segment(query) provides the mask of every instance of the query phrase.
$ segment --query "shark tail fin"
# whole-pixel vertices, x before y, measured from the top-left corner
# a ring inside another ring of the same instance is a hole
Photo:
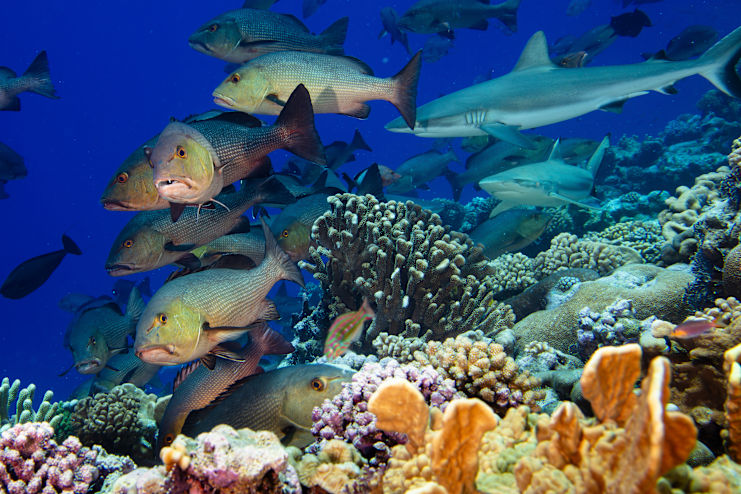
[[[416,104],[417,86],[421,64],[421,51],[418,51],[412,58],[392,79],[394,89],[390,101],[399,111],[410,129],[414,129],[416,121]]]
[[[707,64],[706,68],[700,71],[700,75],[704,77],[717,88],[727,94],[734,97],[741,98],[741,79],[736,71],[736,66],[741,58],[741,27],[738,27],[707,50],[698,60],[698,64]]]
[[[589,160],[586,166],[587,170],[591,172],[593,177],[596,176],[603,159],[606,150],[610,145],[609,139],[609,135],[604,137]]]

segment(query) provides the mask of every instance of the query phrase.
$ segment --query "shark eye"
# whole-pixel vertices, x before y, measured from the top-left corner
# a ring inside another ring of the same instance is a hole
[[[162,313],[159,313],[157,317],[157,321],[161,324],[167,324],[168,318],[166,314]]]
[[[208,29],[209,32],[214,32],[218,30],[219,28],[219,24],[213,24],[209,26]]]
[[[134,243],[134,240],[130,239],[126,239],[122,244],[123,247],[125,248],[129,248],[133,247]]]
[[[116,178],[116,182],[122,184],[123,184],[127,182],[129,177],[128,173],[125,172],[119,173]]]
[[[175,153],[178,158],[185,159],[187,158],[187,152],[183,146],[177,145]]]
[[[237,72],[230,77],[230,82],[237,84],[241,79],[241,77]]]
[[[323,391],[325,388],[325,384],[323,380],[319,378],[313,378],[311,382],[311,388],[315,391]]]

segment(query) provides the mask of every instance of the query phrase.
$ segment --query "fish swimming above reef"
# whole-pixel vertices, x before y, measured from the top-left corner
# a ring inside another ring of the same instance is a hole
[[[451,173],[448,167],[449,163],[459,161],[452,149],[444,153],[433,149],[427,152],[421,153],[406,160],[394,170],[400,177],[387,187],[387,191],[392,194],[402,194],[413,190],[423,185],[441,175]]]
[[[302,5],[302,14],[303,18],[307,18],[316,13],[319,7],[327,2],[327,0],[303,0]]]
[[[197,208],[186,208],[179,220],[173,223],[169,211],[163,210],[140,212],[131,219],[115,239],[105,265],[106,269],[111,276],[119,276],[152,270],[173,263],[188,264],[194,260],[199,267],[200,263],[190,251],[206,244],[226,234],[249,231],[249,221],[241,215],[253,205],[269,199],[286,204],[296,200],[275,178],[267,178],[241,188],[237,191],[220,194],[216,199],[227,207],[219,207],[198,212]]]
[[[559,38],[550,49],[550,54],[553,61],[557,66],[568,68],[582,67],[588,64],[599,54],[611,45],[618,37],[614,29],[609,25],[598,25],[578,37],[570,35]]]
[[[81,374],[96,374],[108,365],[109,360],[115,355],[128,352],[127,337],[135,334],[136,324],[144,309],[145,304],[137,288],[135,286],[130,293],[126,311],[122,313],[120,307],[114,301],[107,297],[94,299],[76,309],[74,318],[70,323],[64,335],[64,346],[71,351],[74,361],[73,367]]]
[[[210,431],[214,426],[224,423],[238,429],[248,427],[254,430],[268,430],[274,432],[285,446],[291,445],[303,448],[315,440],[311,433],[313,408],[322,404],[325,399],[330,399],[341,391],[342,384],[351,380],[354,371],[347,368],[328,364],[305,364],[285,367],[248,377],[234,384],[210,405],[202,409],[191,412],[183,425],[182,433],[192,437],[202,432]]]
[[[120,305],[126,304],[129,299],[132,290],[136,287],[141,295],[149,298],[152,294],[151,287],[151,281],[149,277],[145,277],[144,279],[138,282],[127,279],[117,279],[114,283],[111,293],[115,302]]]
[[[259,228],[255,229],[251,228],[250,232],[229,234],[220,237],[203,246],[197,248],[190,252],[200,261],[200,267],[211,265],[226,256],[238,256],[249,258],[255,266],[259,265],[263,258],[265,245],[264,234]]]
[[[243,8],[224,13],[204,24],[189,37],[188,44],[197,51],[228,62],[241,64],[268,53],[290,50],[342,55],[349,19],[344,17],[336,21],[319,35],[311,34],[305,25],[292,15],[278,13],[262,9]]]
[[[27,170],[25,166],[23,157],[14,151],[8,146],[0,142],[0,199],[4,199],[9,197],[4,191],[3,187],[8,181],[22,178],[27,176]]]
[[[637,37],[644,27],[651,27],[652,23],[648,16],[643,11],[636,9],[631,13],[625,13],[611,18],[610,25],[618,36],[631,37]]]
[[[341,141],[335,141],[325,147],[325,152],[327,160],[327,165],[331,170],[335,170],[345,163],[355,161],[356,159],[354,152],[361,150],[372,152],[371,148],[365,141],[359,131],[356,128],[352,140],[348,143]]]
[[[311,235],[312,227],[317,218],[330,209],[326,198],[333,194],[323,193],[319,193],[300,198],[294,203],[285,207],[271,224],[271,230],[275,236],[281,249],[289,255],[294,262],[308,258],[309,248],[312,242]]]
[[[675,61],[686,60],[697,56],[701,54],[711,46],[718,39],[718,33],[713,27],[702,25],[691,25],[670,40],[665,48],[653,54],[641,54],[646,59],[657,59]]]
[[[82,252],[72,239],[66,235],[62,235],[63,249],[34,257],[23,262],[13,269],[0,287],[0,294],[9,299],[19,299],[26,296],[41,286],[51,275],[67,254],[81,255]]]
[[[501,213],[477,226],[470,234],[471,240],[484,246],[484,254],[491,259],[495,258],[505,253],[519,251],[529,245],[542,235],[552,218],[551,214],[529,209],[511,209]]]
[[[42,51],[37,55],[28,68],[20,77],[12,70],[7,67],[0,66],[0,111],[4,110],[11,111],[20,111],[21,105],[18,94],[29,91],[46,97],[52,99],[58,99],[50,77],[48,61],[46,51]]]
[[[173,385],[173,393],[159,422],[158,447],[169,446],[182,428],[183,424],[191,411],[206,407],[223,392],[236,382],[248,376],[262,372],[258,364],[263,355],[292,353],[295,348],[280,335],[265,323],[250,332],[251,342],[238,352],[245,359],[241,362],[218,359],[212,372],[198,361],[182,368],[178,374]]]
[[[281,111],[289,95],[299,84],[303,84],[311,96],[314,113],[337,113],[364,119],[368,117],[371,108],[364,102],[379,99],[392,103],[401,113],[403,120],[413,125],[415,118],[417,85],[421,62],[419,52],[395,76],[387,78],[374,77],[371,68],[360,60],[350,57],[303,52],[277,52],[265,55],[242,66],[230,75],[213,91],[214,103],[227,108],[255,114],[274,115]]]
[[[741,56],[741,26],[710,48],[696,60],[673,62],[649,60],[643,63],[613,66],[566,68],[557,67],[549,60],[545,36],[541,30],[531,37],[512,72],[498,78],[469,87],[434,100],[418,108],[416,124],[413,129],[397,118],[385,126],[391,132],[403,132],[425,137],[460,137],[488,134],[524,147],[531,146],[529,139],[518,131],[568,120],[598,109],[618,112],[628,99],[645,94],[652,90],[669,94],[677,92],[672,83],[698,73],[728,95],[741,98],[741,79],[735,71],[735,66]]]
[[[226,113],[215,118],[188,124],[173,121],[162,131],[154,148],[151,152],[150,161],[154,169],[153,180],[159,194],[172,203],[179,203],[173,219],[183,210],[182,204],[202,204],[212,200],[227,185],[259,172],[265,175],[265,155],[277,149],[285,149],[309,160],[321,163],[325,162],[324,149],[314,125],[314,117],[309,92],[300,84],[292,92],[273,126],[255,126],[255,118],[243,113]]]
[[[503,201],[492,210],[490,217],[494,217],[506,210],[519,205],[525,205],[545,207],[558,206],[569,203],[582,207],[593,207],[581,202],[589,197],[594,184],[594,178],[602,161],[605,151],[609,146],[609,138],[605,137],[593,154],[585,168],[566,164],[560,154],[558,139],[554,144],[547,161],[520,166],[498,173],[480,181],[479,186],[494,197]]]
[[[365,297],[361,306],[358,310],[345,313],[335,318],[327,331],[327,335],[325,341],[323,355],[330,360],[334,359],[346,353],[351,344],[359,339],[362,334],[366,321],[375,318],[375,314],[368,301]]]
[[[683,322],[672,329],[669,337],[679,339],[689,339],[709,333],[714,328],[719,327],[718,320],[700,319],[688,319]]]
[[[388,34],[390,35],[392,46],[395,42],[399,42],[405,49],[407,53],[411,55],[407,33],[402,31],[398,25],[399,16],[393,7],[384,7],[380,12],[381,20],[383,27],[378,37],[379,39]]]
[[[493,17],[499,19],[509,31],[513,32],[517,31],[517,11],[521,0],[508,0],[495,5],[489,5],[488,1],[476,0],[419,0],[401,16],[398,22],[399,28],[416,33],[451,33],[454,29],[465,28],[480,30],[485,30],[489,27],[487,19]]]
[[[279,319],[279,315],[273,302],[265,298],[273,285],[281,280],[289,280],[304,286],[303,275],[285,252],[281,251],[263,219],[263,229],[266,241],[264,258],[260,265],[251,270],[211,269],[187,275],[166,283],[154,294],[138,323],[135,344],[136,355],[147,363],[162,365],[176,365],[199,359],[210,369],[214,368],[216,357],[234,360],[243,360],[238,354],[220,344],[238,338],[245,333],[259,326],[262,322]]]

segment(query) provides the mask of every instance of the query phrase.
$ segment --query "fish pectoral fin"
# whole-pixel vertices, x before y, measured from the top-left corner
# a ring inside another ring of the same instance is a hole
[[[533,150],[537,148],[535,144],[530,138],[519,132],[518,127],[499,123],[487,123],[480,126],[479,128],[491,136],[518,146]]]
[[[602,106],[599,110],[610,112],[618,114],[622,112],[625,103],[628,99],[619,100]]]
[[[588,209],[592,209],[597,210],[601,209],[600,207],[591,205],[578,201],[574,200],[562,195],[555,192],[548,193],[549,196],[580,207]]]
[[[202,264],[199,258],[191,253],[189,253],[177,259],[176,264],[189,270],[195,270],[201,268]]]
[[[265,96],[265,100],[266,99],[272,102],[281,106],[285,106],[286,102],[280,99],[277,95],[273,94],[269,94]]]
[[[206,354],[208,355],[205,355],[199,359],[202,365],[204,365],[207,369],[212,371],[215,368],[216,356],[211,354]]]
[[[114,348],[109,350],[109,352],[111,356],[121,354],[127,354],[130,348],[126,347],[121,347],[123,348]]]
[[[673,84],[669,84],[661,88],[657,89],[657,92],[667,95],[673,95],[678,94],[678,90]]]
[[[492,218],[505,211],[510,209],[516,205],[515,203],[507,201],[501,201],[490,213],[489,219],[490,218]]]
[[[191,243],[185,244],[179,244],[177,245],[172,243],[171,240],[164,245],[164,249],[168,251],[175,252],[187,252],[193,250],[197,246]]]
[[[360,104],[354,109],[343,112],[343,114],[349,116],[360,119],[365,119],[369,117],[370,111],[370,106],[366,104]]]
[[[185,209],[186,205],[182,203],[176,203],[170,202],[170,213],[171,219],[173,223],[177,221],[180,217]]]
[[[220,358],[236,362],[244,362],[245,358],[240,354],[222,346],[218,345],[208,353]]]
[[[106,368],[111,370],[115,372],[119,372],[121,370],[114,367],[109,364],[106,364],[105,367]]]

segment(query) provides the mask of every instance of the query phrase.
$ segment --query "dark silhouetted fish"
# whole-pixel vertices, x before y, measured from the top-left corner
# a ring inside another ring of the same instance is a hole
[[[0,110],[17,111],[21,109],[20,99],[17,97],[20,93],[28,91],[36,93],[52,99],[58,99],[50,78],[48,60],[46,52],[42,51],[36,57],[26,71],[19,78],[15,72],[7,67],[0,66]]]
[[[356,158],[353,153],[358,150],[373,151],[365,141],[357,128],[350,143],[339,141],[335,141],[325,147],[325,152],[328,168],[335,170],[345,163],[355,161]]]
[[[67,235],[62,236],[63,249],[38,256],[25,261],[12,270],[0,287],[0,293],[7,298],[14,299],[19,299],[26,296],[41,286],[51,275],[68,253],[76,255],[81,255],[82,253],[78,246]]]
[[[587,65],[592,59],[603,51],[613,43],[617,38],[614,28],[609,25],[600,25],[591,29],[579,37],[571,35],[560,38],[549,50],[550,55],[553,61],[559,66],[573,68]]]
[[[325,4],[327,0],[303,0],[302,8],[302,12],[303,18],[307,18],[314,14],[318,9],[321,5]]]
[[[115,302],[120,305],[126,304],[129,299],[129,295],[136,286],[141,295],[150,298],[152,294],[149,277],[146,277],[137,283],[136,281],[124,279],[119,279],[115,281],[111,291]]]
[[[495,5],[490,5],[486,2],[479,0],[419,0],[401,16],[397,25],[402,29],[418,33],[447,33],[451,36],[454,29],[465,28],[485,30],[489,27],[487,19],[493,17],[499,19],[509,31],[513,32],[517,30],[517,10],[521,0],[508,0]]]
[[[702,25],[693,25],[686,28],[679,34],[670,40],[665,49],[661,50],[654,54],[642,54],[645,59],[655,59],[677,61],[686,60],[700,55],[716,42],[719,33],[711,27]]]
[[[2,186],[11,180],[22,178],[27,176],[27,170],[22,157],[5,144],[0,143],[0,199],[4,199],[10,196],[4,193]]]
[[[622,14],[611,18],[610,25],[618,36],[633,37],[637,37],[644,27],[651,27],[652,24],[648,16],[642,11],[636,8],[634,12]]]
[[[591,4],[591,0],[570,0],[570,1],[567,7],[566,14],[570,16],[577,16],[584,12],[585,10],[589,8]]]
[[[408,192],[425,184],[438,176],[450,173],[447,165],[452,162],[457,162],[458,158],[451,149],[444,153],[436,150],[432,150],[413,156],[397,167],[394,171],[402,176],[387,188],[388,192],[394,194],[402,194]]]
[[[400,29],[398,25],[398,13],[391,7],[385,7],[381,10],[380,15],[383,27],[379,35],[379,39],[388,33],[391,38],[391,44],[398,41],[405,49],[408,54],[411,54],[409,46],[407,34]]]
[[[441,36],[431,36],[425,43],[422,52],[422,57],[425,62],[431,63],[439,60],[446,55],[453,46],[454,43],[452,39]]]

